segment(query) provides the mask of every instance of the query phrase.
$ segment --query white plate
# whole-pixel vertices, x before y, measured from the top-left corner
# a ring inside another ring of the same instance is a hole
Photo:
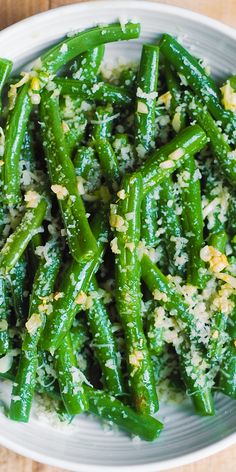
[[[96,419],[84,417],[78,418],[75,428],[67,432],[54,429],[50,426],[41,422],[34,416],[28,425],[15,423],[0,414],[0,443],[15,451],[38,461],[80,472],[125,471],[136,471],[155,472],[188,463],[219,451],[236,442],[236,403],[221,395],[216,395],[217,416],[213,418],[201,418],[194,415],[190,404],[180,407],[161,407],[159,417],[164,420],[165,428],[159,440],[154,443],[131,441],[125,434],[105,431]],[[137,2],[105,1],[66,6],[34,16],[8,28],[0,33],[0,56],[12,58],[17,68],[29,61],[52,43],[62,38],[68,31],[82,29],[100,23],[111,22],[121,17],[140,20],[142,24],[141,38],[135,41],[110,45],[106,48],[109,58],[122,56],[128,59],[134,59],[139,57],[142,42],[153,41],[163,32],[169,32],[182,37],[186,46],[190,46],[196,55],[206,58],[210,65],[213,73],[217,78],[235,73],[236,43],[236,32],[225,25],[189,11],[169,6],[141,1]],[[2,397],[7,398],[6,386],[1,385]]]

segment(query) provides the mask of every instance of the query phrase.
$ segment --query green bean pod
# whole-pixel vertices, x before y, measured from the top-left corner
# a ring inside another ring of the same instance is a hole
[[[65,39],[47,51],[41,58],[42,65],[41,69],[41,74],[44,72],[51,74],[55,74],[60,68],[70,61],[71,61],[80,54],[97,47],[102,44],[123,40],[133,39],[139,37],[140,31],[140,25],[130,22],[125,25],[125,29],[118,23],[100,27],[94,27]]]
[[[159,49],[157,45],[145,44],[142,48],[141,60],[137,80],[136,102],[135,121],[136,119],[135,128],[135,145],[139,160],[141,163],[143,159],[141,156],[145,150],[147,154],[153,146],[154,148],[155,124],[155,109],[157,93],[158,70],[159,58]]]
[[[23,143],[26,129],[32,106],[29,95],[29,85],[27,82],[21,89],[18,94],[14,108],[10,111],[6,127],[5,138],[4,163],[4,195],[5,203],[9,205],[16,205],[21,201],[20,180],[20,168],[19,164],[21,147]]]
[[[143,200],[141,210],[141,238],[145,243],[148,248],[155,247],[157,242],[157,238],[156,233],[158,229],[158,225],[157,223],[158,217],[157,202],[154,196],[153,192],[149,192]]]
[[[10,281],[12,297],[13,304],[14,308],[17,318],[17,325],[21,326],[25,323],[26,319],[26,315],[28,310],[28,302],[26,294],[28,288],[27,279],[27,263],[26,259],[23,254],[10,273]]]
[[[103,138],[107,139],[111,138],[112,127],[113,125],[113,111],[112,106],[108,105],[104,107],[100,106],[96,108],[94,119],[90,122],[93,124],[92,137],[95,141],[96,143],[99,139],[103,139]]]
[[[193,96],[187,94],[185,95],[188,106],[188,112],[197,122],[204,130],[210,141],[214,155],[218,161],[221,168],[225,176],[231,185],[235,185],[236,181],[236,167],[234,154],[230,146],[226,140],[221,130],[216,123],[209,113],[200,102],[196,100]]]
[[[172,70],[170,65],[166,59],[164,65],[164,72],[168,90],[171,95],[170,106],[170,110],[172,117],[172,126],[175,132],[177,133],[181,130],[185,128],[186,124],[186,113],[182,104],[181,95],[181,90],[180,85],[177,79]]]
[[[162,227],[165,231],[164,236],[164,241],[168,258],[170,271],[174,274],[178,274],[182,276],[185,274],[186,266],[186,258],[184,257],[182,262],[183,253],[186,245],[185,237],[183,239],[183,231],[181,225],[180,219],[176,211],[175,199],[173,181],[171,176],[162,181],[160,186],[159,199],[159,204],[160,214],[162,221]]]
[[[72,66],[73,70],[73,76],[75,79],[79,79],[79,81],[93,82],[96,80],[99,69],[105,53],[105,48],[104,44],[101,44],[96,47],[89,49],[85,52],[80,54],[76,59]]]
[[[182,165],[185,159],[188,159],[189,155],[199,152],[207,143],[207,138],[205,132],[197,125],[187,127],[183,130],[167,144],[153,153],[141,167],[140,170],[143,180],[143,190],[144,196],[161,182],[171,175],[178,168]]]
[[[54,351],[59,347],[64,337],[70,329],[76,315],[83,307],[82,302],[78,296],[87,292],[92,276],[94,275],[100,265],[104,249],[104,243],[107,239],[107,227],[105,214],[101,212],[97,214],[93,222],[93,229],[98,245],[98,251],[94,257],[88,261],[83,261],[79,262],[72,260],[65,272],[58,290],[63,296],[57,300],[54,301],[52,313],[47,318],[47,322],[45,331],[41,341],[41,345],[43,349]]]
[[[139,412],[152,413],[158,409],[158,404],[151,361],[147,346],[146,339],[143,330],[141,314],[140,264],[138,253],[138,245],[140,237],[140,207],[142,199],[142,180],[140,174],[132,174],[134,175],[124,177],[121,187],[124,191],[125,198],[120,200],[117,211],[117,215],[111,215],[111,225],[117,227],[116,236],[117,240],[117,247],[115,260],[116,282],[116,304],[118,312],[124,331],[127,361],[129,373],[129,384],[131,391],[133,404]],[[123,228],[117,226],[117,221],[123,222]],[[130,219],[126,220],[127,215],[131,215]]]
[[[56,192],[60,209],[66,230],[68,243],[72,256],[77,260],[83,258],[86,260],[92,257],[97,252],[97,245],[89,224],[83,202],[78,192],[76,175],[74,167],[70,159],[65,141],[60,118],[58,101],[52,98],[49,93],[44,91],[42,95],[41,104],[41,118],[44,124],[42,128],[44,138],[44,145],[52,188]]]
[[[200,181],[197,172],[197,168],[194,157],[195,156],[191,155],[185,161],[180,170],[180,175],[182,178],[184,183],[181,187],[181,192],[180,192],[182,203],[183,211],[181,216],[184,233],[188,241],[187,247],[188,259],[187,278],[189,283],[203,288],[206,281],[206,277],[204,277],[204,273],[205,265],[200,256],[200,251],[203,246],[204,239],[203,238],[203,219],[201,199],[201,194]]]
[[[3,356],[8,351],[9,347],[9,333],[8,328],[9,308],[9,301],[7,292],[7,288],[6,279],[4,275],[0,273],[0,356]]]
[[[207,355],[213,365],[221,362],[223,357],[225,344],[227,343],[227,333],[226,333],[228,321],[228,315],[222,311],[215,311],[211,317],[211,332],[207,349]],[[225,253],[226,245],[228,238],[227,233],[224,231],[211,234],[209,240],[209,244],[219,251],[224,254]]]
[[[142,277],[148,288],[159,301],[167,310],[172,312],[176,319],[181,321],[181,328],[183,336],[183,340],[176,350],[179,357],[181,368],[181,373],[186,386],[187,394],[189,394],[197,413],[204,415],[214,415],[214,406],[211,391],[208,385],[207,373],[203,363],[204,359],[203,354],[199,348],[197,337],[197,331],[193,317],[189,312],[189,307],[182,299],[181,295],[174,289],[168,280],[151,260],[148,256],[144,254],[141,261]],[[197,355],[198,363],[196,366],[192,359]]]
[[[151,416],[144,414],[140,415],[114,397],[102,391],[95,390],[85,385],[85,390],[89,404],[89,411],[97,416],[116,424],[123,430],[129,433],[148,441],[152,441],[157,439],[163,427],[162,423]]]
[[[83,387],[84,377],[81,371],[76,366],[76,361],[71,342],[70,334],[67,334],[57,350],[55,356],[55,369],[57,373],[60,389],[61,396],[67,411],[70,415],[75,415],[87,410],[88,408],[88,401]]]
[[[96,190],[100,187],[102,175],[101,171],[101,167],[96,157],[94,148],[90,146],[81,146],[77,151],[73,162],[75,169],[76,175],[81,177],[85,180],[85,184],[87,189],[92,192]]]
[[[103,103],[107,103],[118,106],[122,106],[131,104],[132,98],[128,90],[124,87],[117,86],[109,83],[103,82],[99,82],[92,85],[82,81],[74,79],[58,77],[54,77],[54,81],[59,89],[62,96],[63,95],[68,95],[77,96],[83,99],[90,101],[94,101]]]
[[[117,190],[117,185],[120,179],[120,174],[118,161],[115,153],[109,141],[105,138],[96,140],[95,144],[101,167],[101,171],[105,178],[109,187],[113,190]]]
[[[164,34],[161,41],[160,46],[161,51],[165,57],[175,68],[180,75],[184,76],[187,83],[192,89],[206,104],[209,111],[217,121],[221,121],[223,126],[229,130],[233,138],[233,132],[235,128],[235,117],[233,113],[225,110],[220,103],[220,97],[219,90],[211,77],[207,75],[205,71],[197,59],[193,56],[169,34]]]
[[[3,88],[9,76],[12,69],[13,64],[12,61],[9,60],[4,58],[0,58],[0,95],[1,95]],[[1,96],[0,99],[0,113],[2,110],[2,105]]]
[[[35,390],[37,369],[38,365],[38,344],[45,325],[47,314],[50,310],[52,296],[56,278],[62,261],[61,252],[58,244],[54,239],[50,240],[47,252],[48,260],[41,259],[34,279],[30,303],[28,321],[26,324],[26,331],[23,338],[21,355],[12,393],[12,398],[9,413],[10,418],[16,421],[28,422],[32,404],[33,396]]]
[[[4,245],[0,253],[0,266],[6,273],[10,272],[18,261],[25,250],[29,242],[35,234],[39,231],[47,209],[47,202],[44,196],[41,196],[41,198],[37,206],[38,207],[27,209],[15,231],[9,236]]]
[[[100,365],[102,372],[102,379],[105,390],[109,391],[112,395],[121,395],[123,392],[123,382],[121,376],[121,372],[119,364],[119,356],[112,331],[112,326],[108,312],[102,300],[99,296],[98,290],[99,288],[95,277],[93,277],[88,290],[96,295],[92,300],[92,306],[86,311],[90,330],[93,338],[92,345],[97,359]]]

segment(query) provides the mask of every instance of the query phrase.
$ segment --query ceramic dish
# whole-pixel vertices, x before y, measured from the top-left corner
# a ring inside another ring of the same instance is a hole
[[[200,418],[193,413],[191,405],[187,402],[179,406],[161,406],[159,418],[164,421],[165,428],[159,440],[153,443],[132,440],[125,435],[102,427],[100,423],[91,417],[81,416],[76,420],[75,425],[62,430],[54,428],[34,412],[30,424],[19,424],[9,420],[0,412],[0,443],[16,452],[45,463],[71,470],[82,472],[98,472],[106,470],[120,472],[135,470],[148,472],[164,470],[194,461],[215,453],[236,442],[236,403],[226,397],[216,394],[216,403],[217,415],[212,418]],[[225,77],[235,73],[236,41],[236,31],[220,23],[188,11],[169,6],[144,1],[134,2],[102,1],[71,5],[40,14],[14,25],[0,33],[0,56],[11,58],[17,68],[28,62],[51,44],[60,39],[71,30],[81,30],[99,23],[108,23],[119,19],[136,19],[141,22],[142,30],[140,40],[107,46],[107,59],[122,57],[127,61],[140,58],[141,43],[153,41],[164,31],[181,37],[185,45],[192,48],[194,54],[206,58],[216,78]],[[1,398],[5,398],[8,385],[0,384]]]

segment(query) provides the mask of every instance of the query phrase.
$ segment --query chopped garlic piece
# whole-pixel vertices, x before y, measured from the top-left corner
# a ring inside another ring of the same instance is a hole
[[[168,160],[161,162],[159,165],[160,168],[166,169],[174,167],[175,164],[174,163],[172,160]]]
[[[176,111],[174,115],[171,123],[173,128],[176,133],[178,133],[180,131],[181,125],[181,113]]]
[[[5,145],[5,135],[3,130],[1,126],[0,128],[0,156],[2,157],[4,155]],[[1,159],[1,167],[4,163]]]
[[[58,199],[61,200],[65,198],[68,194],[68,190],[64,186],[57,184],[55,184],[51,186],[51,190],[56,194]]]
[[[217,330],[215,330],[212,335],[213,340],[214,339],[218,339],[219,335],[219,331]]]
[[[110,217],[110,223],[111,227],[115,227],[118,232],[126,232],[127,228],[127,224],[123,217],[122,217],[119,215],[115,214],[111,214]]]
[[[215,275],[217,278],[224,281],[228,284],[234,289],[236,289],[236,278],[226,273],[216,272]]]
[[[87,181],[81,176],[77,176],[77,185],[78,191],[80,195],[84,195],[85,193],[84,183]]]
[[[201,249],[200,254],[201,259],[205,262],[208,262],[212,271],[216,273],[220,272],[226,268],[229,264],[227,258],[225,254],[223,254],[212,246],[206,246]]]
[[[177,148],[177,149],[168,155],[169,159],[173,160],[177,160],[184,156],[185,152],[184,149],[180,148]]]
[[[27,330],[31,336],[32,335],[36,332],[36,331],[41,325],[42,324],[42,320],[41,316],[37,313],[35,313],[31,315],[31,316],[28,320],[25,325]]]
[[[224,107],[226,110],[230,110],[234,112],[236,112],[236,93],[232,87],[231,86],[229,81],[227,81],[225,85],[222,87],[220,89],[222,93],[222,103]]]
[[[64,292],[56,292],[54,295],[54,300],[57,300],[63,298],[64,294]]]
[[[63,120],[62,123],[62,128],[65,134],[66,133],[70,131],[70,129],[66,121]]]
[[[2,319],[1,321],[0,319],[0,332],[5,331],[6,331],[8,327],[8,323],[7,320]]]
[[[161,95],[158,99],[158,104],[164,104],[167,110],[170,108],[172,96],[170,91],[167,91],[167,92]]]
[[[153,293],[153,296],[155,300],[166,302],[168,301],[168,299],[167,295],[163,292],[162,292],[157,289],[155,289]]]
[[[30,190],[29,191],[25,193],[24,198],[25,201],[27,202],[26,205],[27,208],[37,208],[38,205],[41,199],[41,195],[38,192]]]
[[[146,104],[140,101],[138,101],[137,106],[137,112],[143,114],[148,114],[148,108]]]
[[[137,367],[139,366],[140,362],[140,360],[143,360],[144,356],[143,357],[143,352],[141,351],[134,351],[133,353],[129,355],[129,363],[134,366]]]
[[[118,247],[117,237],[115,237],[115,238],[111,240],[110,244],[111,250],[114,254],[120,254],[121,252]]]
[[[4,161],[2,160],[0,160],[0,166],[1,168],[4,164]]]
[[[135,246],[134,242],[128,242],[126,243],[125,244],[125,248],[129,249],[132,253],[133,252],[135,248]]]
[[[84,305],[86,303],[87,297],[86,293],[83,291],[81,291],[78,295],[75,300],[75,303],[79,305]]]
[[[126,194],[124,189],[121,189],[121,190],[117,192],[118,199],[119,197],[122,201],[123,200],[126,198]]]

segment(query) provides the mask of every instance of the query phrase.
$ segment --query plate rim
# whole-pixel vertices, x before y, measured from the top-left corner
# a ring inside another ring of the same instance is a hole
[[[117,466],[104,465],[86,464],[59,459],[54,458],[44,453],[39,453],[16,443],[12,440],[4,438],[0,431],[0,444],[5,447],[19,454],[36,461],[56,467],[61,467],[71,471],[82,472],[101,472],[105,471],[118,472],[142,472],[145,466],[145,472],[156,472],[178,467],[192,463],[210,456],[221,451],[230,446],[236,444],[236,430],[224,438],[208,446],[180,457],[162,461],[156,461],[145,464]],[[114,7],[126,8],[133,9],[135,14],[135,8],[151,11],[169,13],[207,26],[218,32],[220,35],[224,34],[236,41],[236,29],[226,24],[221,21],[185,8],[150,1],[136,0],[130,0],[127,5],[127,0],[119,0],[119,4],[114,0],[93,0],[78,3],[60,6],[28,17],[13,24],[0,31],[0,38],[11,34],[11,32],[26,26],[31,26],[36,23],[44,17],[55,16],[57,11],[69,10],[74,11],[96,10],[99,2],[99,8],[105,8],[110,10]]]

